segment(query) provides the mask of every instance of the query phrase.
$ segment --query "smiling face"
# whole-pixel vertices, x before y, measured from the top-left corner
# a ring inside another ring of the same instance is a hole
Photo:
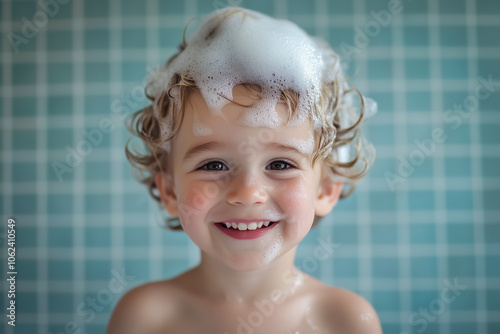
[[[172,149],[167,174],[157,175],[156,180],[162,201],[172,216],[178,216],[184,230],[198,247],[207,255],[234,269],[243,271],[256,269],[293,250],[311,228],[315,214],[322,216],[328,213],[335,204],[339,196],[341,185],[330,180],[321,160],[312,167],[314,143],[312,124],[308,121],[296,126],[289,125],[279,128],[256,127],[246,126],[243,121],[247,108],[231,103],[226,105],[219,116],[212,115],[200,93],[193,92],[186,107],[185,114],[180,130],[172,140]],[[232,99],[239,104],[250,104],[253,100],[252,93],[242,86],[235,86]],[[284,118],[289,114],[285,103],[278,103],[275,111]]]

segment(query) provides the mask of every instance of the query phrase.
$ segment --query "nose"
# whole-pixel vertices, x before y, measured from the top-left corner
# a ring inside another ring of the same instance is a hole
[[[247,173],[242,173],[233,179],[230,183],[226,198],[227,202],[233,205],[249,206],[256,204],[262,204],[266,202],[268,198],[268,195],[264,185],[263,181],[258,178]]]

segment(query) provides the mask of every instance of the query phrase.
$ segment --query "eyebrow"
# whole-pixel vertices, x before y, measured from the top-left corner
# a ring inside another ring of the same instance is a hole
[[[185,161],[191,159],[195,156],[201,153],[208,151],[224,151],[228,147],[217,142],[208,142],[203,144],[195,146],[189,149],[184,156],[183,161]]]
[[[276,143],[272,142],[274,143],[268,143],[266,146],[266,148],[271,149],[273,149],[287,152],[300,155],[305,158],[310,158],[310,155],[306,153],[300,151],[300,150],[293,146]]]
[[[189,149],[184,156],[183,161],[187,161],[187,160],[191,159],[197,155],[209,151],[223,151],[228,149],[228,145],[224,145],[218,142],[208,142],[203,144],[195,146]],[[265,145],[265,148],[297,154],[305,158],[310,158],[310,155],[302,152],[293,146],[286,145],[272,142]]]

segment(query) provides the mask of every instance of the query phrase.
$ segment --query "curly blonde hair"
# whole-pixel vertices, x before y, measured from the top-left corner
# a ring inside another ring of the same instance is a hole
[[[365,118],[365,97],[356,89],[347,87],[346,81],[342,76],[338,76],[335,80],[323,83],[320,97],[317,103],[313,105],[311,112],[311,118],[320,121],[321,126],[315,129],[316,148],[312,161],[313,165],[321,158],[336,177],[349,187],[343,189],[340,199],[347,198],[353,191],[356,184],[368,171],[373,161],[374,155],[371,145],[367,145],[359,132],[361,124]],[[168,87],[158,94],[150,94],[151,80],[146,87],[145,92],[152,105],[138,111],[131,116],[127,125],[130,132],[139,138],[145,145],[145,152],[134,151],[130,147],[130,138],[125,148],[127,158],[134,168],[138,181],[146,185],[151,196],[161,204],[155,177],[159,173],[163,173],[169,158],[169,150],[165,149],[181,127],[184,118],[187,101],[192,93],[199,90],[194,79],[181,73],[176,73],[171,79]],[[288,121],[295,115],[299,102],[299,94],[292,90],[281,90],[280,101],[286,104],[289,112]],[[207,38],[211,38],[215,35],[220,24],[229,17],[242,10],[234,9],[217,16],[213,19],[219,21]],[[183,33],[183,42],[179,45],[178,52],[169,59],[165,65],[166,69],[175,58],[181,54],[187,46],[185,35],[188,24]],[[165,225],[172,230],[183,230],[177,218],[168,218]],[[340,161],[338,157],[338,149],[347,150],[353,158],[346,161]],[[252,91],[261,92],[262,88],[258,85],[244,82],[243,86]],[[359,108],[353,107],[351,94],[358,94],[361,104]],[[163,121],[168,118],[170,128],[166,135],[162,131]],[[180,99],[174,99],[170,92],[174,88],[178,89]],[[315,217],[313,227],[319,222],[320,217]],[[240,104],[226,97],[221,96],[232,103]]]

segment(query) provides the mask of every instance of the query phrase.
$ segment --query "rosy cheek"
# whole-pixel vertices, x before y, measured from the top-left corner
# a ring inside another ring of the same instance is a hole
[[[309,227],[306,221],[313,219],[314,215],[313,212],[313,208],[310,202],[311,194],[309,194],[310,191],[303,180],[298,180],[286,185],[286,187],[282,190],[283,198],[281,202],[282,207],[288,215],[287,221],[292,229],[291,232],[294,234],[302,234],[301,229],[308,229]]]
[[[203,218],[209,204],[214,196],[214,190],[205,183],[191,183],[183,187],[183,191],[179,197],[179,208],[182,224],[187,233],[190,228],[191,224]]]

